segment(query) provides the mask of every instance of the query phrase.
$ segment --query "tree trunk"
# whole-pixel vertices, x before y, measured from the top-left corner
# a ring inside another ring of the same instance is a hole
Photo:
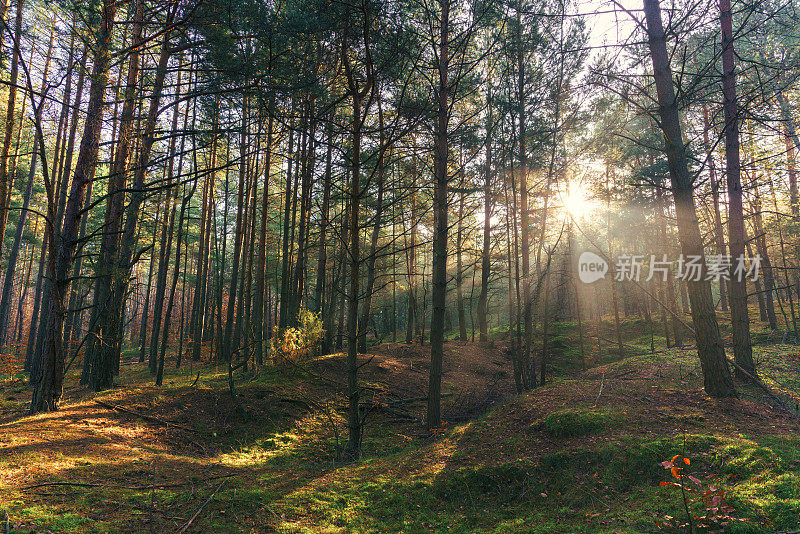
[[[407,249],[407,253],[408,299],[408,309],[406,339],[407,345],[413,342],[415,330],[419,332],[419,324],[417,304],[417,275],[416,271],[417,267],[416,255],[418,224],[419,216],[417,211],[418,205],[416,199],[417,177],[416,154],[411,154],[412,175],[410,199],[411,204],[410,215],[411,219],[410,224],[409,243]]]
[[[5,347],[10,323],[10,312],[13,282],[16,270],[16,266],[26,221],[35,178],[37,163],[37,152],[35,146],[30,164],[27,184],[23,198],[23,202],[15,230],[13,243],[8,257],[2,292],[0,299],[0,347]],[[40,123],[45,103],[45,97],[48,85],[48,76],[53,47],[55,28],[51,28],[49,44],[44,66],[40,91],[42,99],[38,107],[33,106],[35,113],[34,122]],[[31,95],[31,101],[33,104],[34,95]],[[18,10],[22,7],[21,1]],[[11,101],[8,106],[12,106]]]
[[[266,301],[266,313],[269,317],[269,299],[265,297],[267,272],[266,268],[269,197],[269,192],[274,120],[274,100],[270,100],[268,112],[268,118],[265,161],[264,166],[264,188],[262,196],[262,210],[260,233],[258,245],[256,276],[256,285],[254,309],[253,326],[255,332],[256,356],[256,364],[261,365],[265,353],[264,338],[268,339],[264,314]]]
[[[175,100],[171,128],[173,135],[169,142],[166,179],[165,186],[171,188],[166,191],[166,196],[160,246],[159,247],[159,258],[153,317],[153,325],[149,350],[149,364],[151,368],[157,364],[156,384],[161,386],[161,379],[163,375],[163,359],[158,359],[159,338],[163,319],[167,280],[170,263],[177,209],[177,187],[173,184],[174,164],[178,123],[181,80],[181,70],[177,76]],[[182,171],[179,163],[178,177]],[[179,157],[182,164],[182,151]],[[175,256],[180,255],[178,249]]]
[[[710,122],[706,106],[704,104],[703,109],[703,119],[704,123],[703,134],[703,144],[706,152],[713,206],[714,230],[714,234],[717,246],[718,254],[725,255],[726,251],[724,232],[721,217],[719,183],[716,174],[716,167],[709,139]],[[721,306],[722,311],[728,311],[728,300],[726,283],[721,280],[719,285]]]
[[[464,195],[463,190],[460,195],[457,231],[456,254],[457,263],[456,268],[457,307],[459,328],[459,340],[463,342],[467,342],[467,331],[466,318],[463,294],[463,273],[462,250],[463,243]]]
[[[172,6],[165,22],[167,30],[163,33],[160,53],[147,115],[143,129],[128,206],[124,211],[124,226],[115,226],[119,245],[111,244],[108,267],[111,269],[107,276],[110,281],[106,312],[98,316],[97,331],[102,333],[96,348],[93,352],[94,363],[89,378],[89,385],[97,391],[113,386],[113,371],[118,368],[122,341],[124,308],[130,271],[134,263],[134,248],[137,242],[136,237],[140,208],[145,199],[145,180],[149,164],[152,146],[155,141],[155,130],[168,63],[171,54],[170,37],[170,29],[177,7],[177,3]],[[154,375],[157,369],[152,364],[149,368]],[[167,218],[169,213],[162,213],[162,217]],[[122,202],[120,197],[120,210]]]
[[[384,153],[386,149],[382,106],[379,98],[378,102],[379,128],[380,140],[378,150],[377,193],[375,213],[370,245],[370,251],[367,261],[367,280],[360,324],[358,350],[362,352],[366,352],[366,338],[367,330],[370,320],[375,281],[375,268],[380,230],[383,223],[383,218],[385,186],[385,174]],[[374,90],[379,94],[378,88]]]
[[[347,328],[348,347],[347,360],[348,382],[347,386],[348,408],[348,439],[345,451],[345,458],[357,461],[361,455],[362,422],[359,404],[360,395],[358,381],[358,341],[359,269],[360,259],[359,210],[361,191],[361,152],[362,130],[364,118],[369,109],[369,102],[363,107],[364,100],[374,88],[374,80],[372,68],[369,36],[370,20],[365,9],[363,24],[363,37],[366,54],[366,83],[359,89],[349,58],[350,50],[348,40],[350,16],[348,10],[347,23],[343,36],[341,54],[347,79],[348,92],[352,100],[352,146],[351,179],[349,195],[350,203],[348,216],[350,247],[349,251],[350,285],[348,293]]]
[[[658,98],[659,110],[675,205],[681,251],[685,257],[699,256],[704,266],[705,260],[702,238],[696,213],[692,182],[688,170],[685,147],[682,134],[662,20],[659,0],[644,0],[644,6],[649,46],[651,55]],[[704,377],[705,392],[714,397],[737,396],[726,357],[712,300],[710,283],[702,280],[687,282],[696,341]]]
[[[321,210],[321,218],[319,244],[319,252],[316,277],[315,300],[316,311],[322,316],[324,335],[323,333],[322,353],[326,354],[331,350],[330,341],[331,337],[329,333],[332,327],[332,318],[330,303],[326,297],[328,288],[326,283],[327,271],[327,234],[329,222],[330,198],[332,180],[333,121],[336,113],[332,111],[327,124],[326,133],[327,152],[325,174],[323,180],[323,196]]]
[[[237,212],[234,242],[234,253],[230,284],[228,294],[227,317],[224,330],[224,336],[220,348],[220,360],[224,362],[230,362],[233,352],[237,349],[233,345],[233,339],[234,317],[240,266],[240,257],[242,249],[246,223],[244,210],[246,201],[245,197],[248,142],[247,131],[248,127],[247,114],[248,103],[246,97],[243,103],[239,172],[237,199]]]
[[[70,193],[65,209],[63,225],[59,234],[50,226],[48,232],[51,236],[51,250],[46,283],[46,290],[50,297],[47,308],[43,312],[40,322],[40,329],[46,328],[45,341],[37,371],[32,378],[34,388],[30,409],[31,413],[56,410],[61,396],[64,367],[63,326],[65,297],[68,284],[67,274],[73,262],[86,192],[96,167],[104,106],[104,97],[108,79],[109,52],[117,3],[112,0],[103,0],[102,17],[96,45],[91,87],[82,140]],[[50,215],[54,216],[54,205],[49,207]]]
[[[434,428],[441,425],[441,390],[444,330],[445,303],[447,287],[447,257],[448,203],[447,198],[449,97],[449,20],[450,0],[439,0],[441,11],[438,70],[438,107],[434,141],[434,170],[433,213],[434,217],[433,234],[432,297],[432,310],[430,331],[431,355],[426,421],[427,428]]]
[[[479,341],[484,342],[489,341],[488,332],[488,296],[490,268],[492,198],[492,120],[491,109],[492,101],[490,91],[487,95],[487,104],[488,112],[486,128],[486,148],[483,197],[484,203],[484,214],[481,259],[481,288],[477,305],[477,316],[479,328]]]
[[[730,254],[734,264],[745,257],[744,223],[740,161],[739,126],[736,90],[732,19],[730,0],[719,0],[720,16],[722,31],[723,86],[725,127],[726,169],[729,209],[728,226]],[[732,276],[729,285],[734,354],[736,365],[735,374],[740,380],[751,381],[756,379],[757,375],[753,358],[747,302],[747,289],[745,277]]]
[[[4,139],[0,159],[0,250],[2,250],[2,244],[5,234],[5,230],[8,213],[7,199],[13,179],[9,172],[10,149],[12,142],[16,115],[15,104],[17,88],[18,66],[21,52],[20,43],[22,32],[22,23],[24,7],[24,0],[17,0],[16,9],[15,26],[13,40],[12,60],[8,87],[7,106]],[[0,33],[5,35],[6,31],[5,26]]]
[[[291,220],[292,198],[294,191],[292,171],[293,155],[293,139],[294,131],[290,123],[289,128],[287,155],[286,185],[284,199],[284,212],[282,238],[282,261],[281,278],[279,324],[279,331],[283,331],[289,324],[288,310],[289,306],[290,276],[291,254],[293,244],[290,230]]]
[[[107,330],[112,313],[111,300],[117,276],[114,270],[121,238],[120,234],[124,209],[125,191],[135,125],[135,110],[140,64],[140,48],[142,41],[144,0],[137,0],[134,8],[133,21],[133,47],[128,62],[128,70],[116,152],[108,181],[105,216],[105,220],[97,265],[90,334],[85,355],[84,374],[81,381],[96,391],[112,387],[113,379],[109,362],[115,341]]]

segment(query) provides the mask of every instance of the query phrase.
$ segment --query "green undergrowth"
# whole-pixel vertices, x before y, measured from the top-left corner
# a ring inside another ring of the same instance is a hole
[[[236,386],[241,400],[253,416],[248,421],[199,419],[191,422],[209,444],[207,457],[172,457],[171,472],[196,468],[197,487],[123,489],[121,482],[101,488],[61,488],[41,490],[64,495],[40,502],[26,494],[0,500],[0,518],[4,507],[19,524],[18,532],[130,532],[147,530],[152,505],[159,526],[180,526],[221,485],[193,525],[197,532],[347,532],[638,533],[657,532],[668,516],[679,523],[685,515],[679,488],[659,485],[674,479],[659,463],[679,454],[692,460],[686,471],[701,482],[700,490],[718,486],[735,519],[722,531],[736,533],[770,533],[800,529],[800,437],[771,434],[769,420],[758,435],[718,430],[711,414],[672,413],[670,404],[659,408],[686,423],[687,434],[676,434],[652,420],[640,420],[641,412],[626,404],[624,396],[611,408],[583,407],[584,397],[541,413],[522,425],[516,423],[530,405],[545,408],[550,388],[570,391],[568,376],[495,409],[485,417],[429,435],[420,427],[400,426],[381,420],[371,420],[364,430],[363,460],[348,465],[335,460],[347,437],[344,415],[281,401],[269,391],[307,379],[264,368],[256,375],[240,375]],[[198,413],[217,415],[229,398],[224,368],[170,374],[166,387],[147,399],[155,407],[181,405],[197,388],[209,404],[197,404]],[[666,373],[656,382],[660,388],[699,387],[700,377],[696,353],[679,350],[633,356],[605,365],[603,377],[619,376],[655,364]],[[116,465],[88,453],[85,458],[72,455],[57,480],[134,480],[141,486],[151,483],[152,463],[143,459]],[[779,344],[754,348],[765,381],[800,391],[793,365],[800,360],[799,349]],[[50,460],[37,448],[0,460],[0,469]],[[150,385],[137,385],[131,375],[124,375],[132,387],[103,394],[112,403],[120,393],[141,401],[151,390]],[[199,465],[206,463],[233,476],[211,482]],[[706,504],[691,493],[689,505],[695,514],[704,514]],[[92,510],[105,510],[126,517],[123,524]],[[17,443],[11,434],[6,446]]]
[[[771,532],[800,525],[800,439],[727,437],[701,434],[653,439],[637,436],[624,436],[598,447],[576,446],[538,456],[522,456],[513,461],[478,467],[443,467],[407,477],[375,475],[376,467],[371,461],[323,484],[304,487],[283,500],[280,508],[287,519],[280,524],[282,532],[582,532],[654,532],[666,516],[681,519],[684,515],[679,488],[658,486],[671,477],[659,463],[679,453],[691,459],[690,473],[702,482],[704,489],[714,485],[721,488],[735,518],[722,532]],[[692,513],[705,514],[705,503],[690,496]],[[460,428],[451,435],[456,447]],[[397,462],[407,461],[405,456],[393,458]]]
[[[543,423],[544,428],[548,434],[556,438],[566,438],[583,436],[599,432],[619,418],[613,413],[609,411],[597,411],[563,410],[565,411],[554,412],[546,416]]]

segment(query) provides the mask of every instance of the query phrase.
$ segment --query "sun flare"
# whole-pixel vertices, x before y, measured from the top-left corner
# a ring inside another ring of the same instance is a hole
[[[592,200],[587,197],[584,190],[579,187],[570,187],[568,190],[566,195],[563,200],[564,208],[572,217],[577,218],[583,217],[590,213],[594,208],[594,204]]]

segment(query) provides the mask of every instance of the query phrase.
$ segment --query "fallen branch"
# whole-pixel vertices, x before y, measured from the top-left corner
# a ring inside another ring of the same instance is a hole
[[[203,503],[197,510],[189,520],[179,529],[177,534],[181,534],[187,530],[202,511],[210,502],[223,486],[226,481],[223,481],[218,485],[214,491]]]
[[[604,375],[601,379],[601,382],[599,391],[597,397],[595,401],[594,406],[597,406],[597,404],[602,394],[604,386]]]
[[[148,421],[160,424],[166,426],[173,427],[190,432],[199,433],[197,430],[175,423],[161,419],[119,406],[114,405],[95,399],[95,403],[112,411],[117,411],[133,415]]]
[[[117,489],[136,490],[150,489],[153,488],[162,489],[180,487],[196,483],[196,481],[189,481],[181,483],[174,483],[151,485],[153,484],[134,486],[119,486],[101,483],[56,482],[39,483],[21,487],[20,490],[26,490],[44,487],[63,486],[86,487],[105,487]],[[234,474],[227,474],[206,478],[201,482],[207,482],[224,478],[226,479],[235,476]]]
[[[38,488],[42,487],[63,486],[88,487],[100,487],[105,486],[105,484],[97,483],[83,483],[61,482],[53,482],[49,483],[42,483],[25,486],[21,487],[20,490],[24,490]],[[151,486],[147,486],[148,488]]]
[[[752,375],[733,360],[732,361],[729,357],[728,360],[735,368],[737,370],[749,378],[750,382],[751,383],[757,386],[761,389],[779,405],[784,411],[793,416],[796,416],[789,406],[762,381],[759,378]]]

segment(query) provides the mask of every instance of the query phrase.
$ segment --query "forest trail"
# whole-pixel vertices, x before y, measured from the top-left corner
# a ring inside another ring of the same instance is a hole
[[[165,390],[144,384],[146,374],[123,365],[121,377],[125,386],[90,398],[72,388],[72,400],[56,413],[6,419],[0,426],[0,508],[8,511],[12,528],[18,531],[87,532],[170,532],[179,530],[200,510],[186,532],[355,531],[526,531],[571,532],[559,519],[569,516],[589,532],[649,532],[663,516],[676,517],[676,500],[657,483],[668,478],[658,463],[679,452],[691,457],[693,473],[703,480],[724,476],[730,492],[747,505],[749,524],[777,525],[764,507],[781,505],[799,516],[793,489],[782,499],[760,502],[746,491],[755,483],[800,489],[800,425],[795,417],[771,406],[757,391],[744,390],[741,400],[714,401],[702,392],[696,357],[688,350],[632,357],[557,380],[512,400],[513,378],[501,344],[493,346],[449,343],[446,350],[443,411],[448,424],[430,434],[419,423],[424,404],[428,348],[395,344],[376,347],[363,357],[362,375],[368,409],[364,461],[350,466],[334,462],[337,432],[344,434],[343,398],[337,391],[345,376],[343,355],[329,355],[295,366],[267,368],[237,384],[238,397],[250,416],[242,421],[228,391],[226,369],[206,366],[168,375]],[[772,346],[762,354],[764,368],[777,372],[800,358],[797,348]],[[23,402],[15,384],[3,384],[3,407]],[[99,406],[94,400],[146,415],[149,419]]]

